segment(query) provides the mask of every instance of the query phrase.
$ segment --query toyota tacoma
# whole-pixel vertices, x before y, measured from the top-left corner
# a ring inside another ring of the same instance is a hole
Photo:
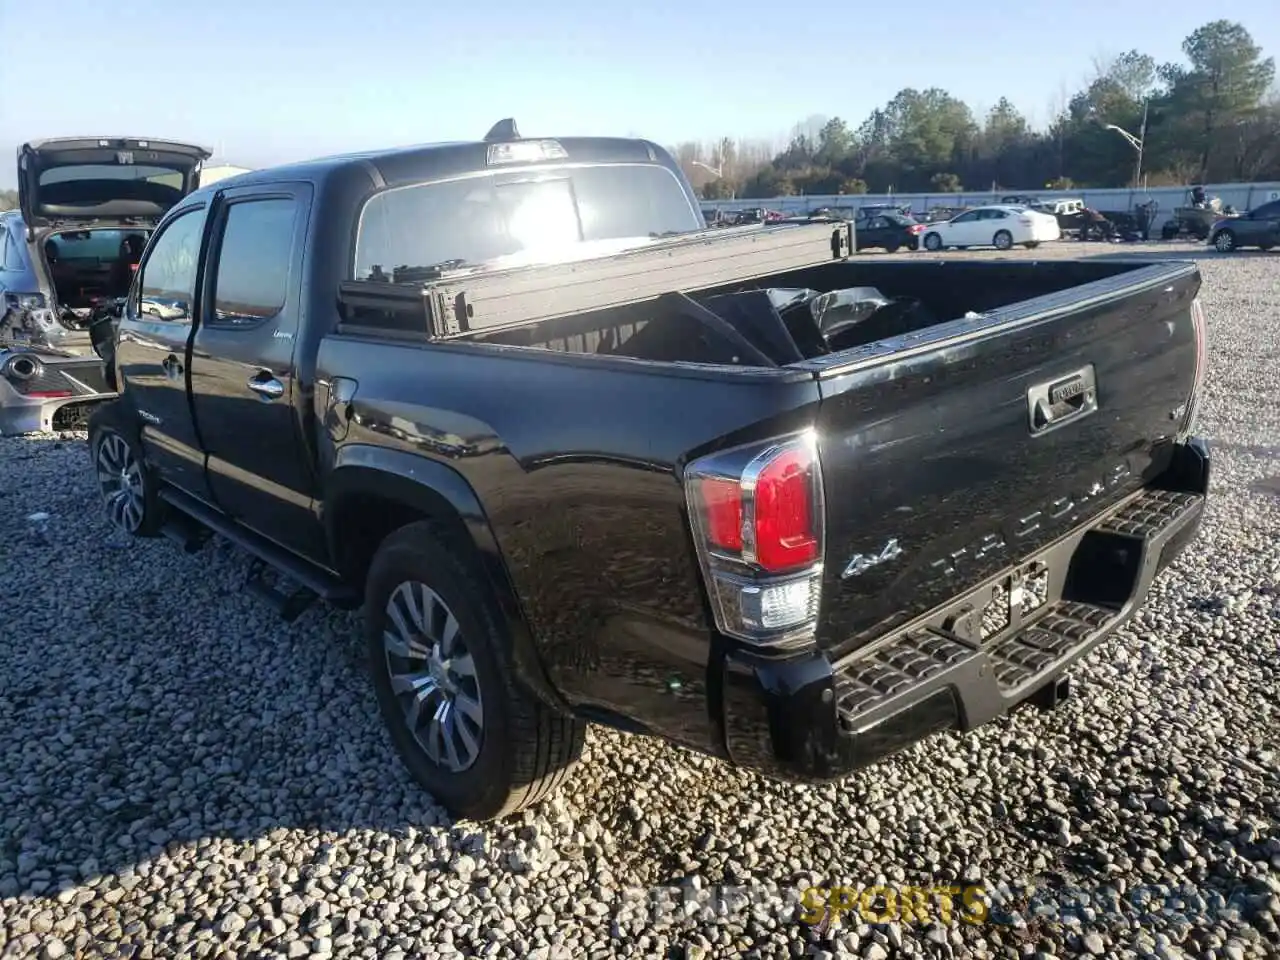
[[[496,818],[544,797],[578,758],[589,722],[657,737],[775,777],[801,781],[838,779],[936,731],[974,728],[1028,701],[1049,707],[1067,693],[1067,671],[1135,613],[1155,577],[1196,534],[1209,486],[1209,448],[1192,431],[1207,359],[1199,274],[1193,262],[862,260],[847,222],[706,227],[696,196],[667,150],[641,139],[526,139],[504,120],[482,140],[337,157],[248,173],[194,192],[174,205],[151,236],[115,336],[102,349],[121,393],[91,417],[90,452],[110,520],[137,536],[166,535],[192,551],[217,534],[244,547],[250,587],[289,619],[318,599],[363,611],[369,671],[390,736],[412,775],[458,816]]]

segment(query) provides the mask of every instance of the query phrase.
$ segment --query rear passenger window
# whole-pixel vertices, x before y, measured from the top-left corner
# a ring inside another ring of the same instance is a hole
[[[228,207],[216,269],[214,304],[212,323],[231,326],[253,324],[277,314],[285,305],[293,259],[292,252],[297,202],[290,197],[236,202]]]

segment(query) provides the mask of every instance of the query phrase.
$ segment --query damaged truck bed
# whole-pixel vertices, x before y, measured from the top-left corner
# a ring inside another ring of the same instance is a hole
[[[1154,578],[1195,535],[1208,489],[1208,447],[1192,431],[1205,368],[1204,319],[1195,264],[1110,261],[900,261],[856,258],[848,224],[824,223],[706,231],[692,190],[667,152],[643,140],[523,140],[508,132],[483,141],[338,158],[248,175],[192,194],[159,227],[141,267],[140,302],[127,305],[115,351],[123,396],[94,415],[94,457],[142,465],[140,490],[104,491],[111,516],[133,533],[167,532],[196,550],[210,531],[236,540],[255,557],[254,582],[289,617],[313,597],[363,608],[371,674],[390,737],[415,778],[459,815],[491,818],[538,800],[577,758],[587,722],[652,734],[780,778],[837,778],[941,729],[969,729],[1024,702],[1056,703],[1070,667],[1135,613]],[[267,203],[279,217],[277,263],[255,253],[262,276],[301,277],[274,314],[238,318],[197,299],[187,327],[147,319],[147,263],[172,223],[213,210],[197,266],[210,277],[238,252],[207,238],[232,235],[237,209]],[[181,390],[154,372],[179,364]],[[272,586],[264,568],[301,587]],[[566,237],[554,254],[535,245]]]

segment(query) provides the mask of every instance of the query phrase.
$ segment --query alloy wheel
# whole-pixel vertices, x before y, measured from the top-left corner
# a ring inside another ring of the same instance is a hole
[[[403,721],[408,731],[433,763],[455,774],[474,765],[483,741],[484,725],[483,701],[474,662],[455,615],[434,590],[419,582],[402,582],[392,592],[385,607],[386,623],[383,635],[383,648],[391,689],[401,707]]]
[[[95,461],[97,477],[109,520],[117,527],[131,534],[138,531],[142,522],[144,511],[143,479],[140,466],[127,441],[117,433],[107,432],[98,445]]]

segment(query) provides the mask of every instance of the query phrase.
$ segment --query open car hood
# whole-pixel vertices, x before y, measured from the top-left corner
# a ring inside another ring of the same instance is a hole
[[[129,218],[156,220],[198,185],[199,166],[212,155],[210,150],[199,146],[149,138],[103,137],[82,137],[31,141],[18,149],[19,205],[28,228],[55,223]]]

